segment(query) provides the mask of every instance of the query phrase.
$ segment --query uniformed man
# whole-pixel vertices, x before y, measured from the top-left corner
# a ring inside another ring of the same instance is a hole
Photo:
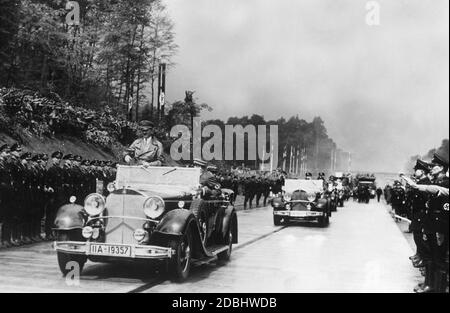
[[[0,147],[0,248],[10,246],[10,239],[8,215],[7,212],[8,212],[9,200],[11,196],[11,177],[7,166],[9,151],[9,145],[5,144]]]
[[[423,224],[426,211],[426,203],[428,200],[428,196],[424,193],[420,192],[416,189],[412,187],[411,196],[411,206],[412,212],[410,230],[413,234],[413,238],[416,246],[416,254],[410,257],[410,258],[416,268],[424,267],[426,262],[431,259],[431,256],[429,246],[426,241],[423,240]],[[414,167],[415,172],[414,174],[417,184],[422,185],[429,185],[431,182],[427,175],[430,171],[431,164],[429,164],[419,159]]]
[[[419,285],[413,290],[418,293],[446,292],[447,286],[448,269],[449,229],[449,184],[448,171],[449,165],[448,161],[438,154],[434,154],[432,161],[433,165],[430,174],[433,176],[432,185],[422,185],[411,183],[410,185],[414,188],[429,195],[429,199],[427,203],[427,209],[424,224],[424,240],[426,240],[430,248],[431,260],[425,262],[425,282]]]
[[[247,205],[249,205],[250,210],[253,206],[253,200],[256,194],[256,176],[252,174],[248,173],[247,172],[243,179],[244,191],[244,210],[247,209]]]
[[[139,125],[139,132],[140,138],[134,141],[130,146],[124,153],[124,161],[127,163],[132,163],[133,159],[137,164],[147,166],[162,166],[162,159],[163,147],[161,143],[155,136],[154,126],[152,122],[146,120],[142,120]]]
[[[391,192],[391,202],[392,210],[396,213],[394,214],[400,215],[400,216],[405,214],[404,206],[405,202],[406,195],[405,190],[400,182],[401,181],[395,180],[393,188]]]
[[[210,172],[207,168],[207,162],[204,161],[200,159],[194,159],[193,163],[194,167],[202,168],[201,169],[200,180],[199,182],[202,187],[204,191],[204,198],[213,197],[213,198],[218,195],[218,191],[221,187],[214,174]]]
[[[47,204],[45,208],[45,224],[44,228],[45,234],[45,240],[53,240],[54,238],[53,232],[52,230],[57,211],[59,207],[66,203],[65,193],[64,195],[65,190],[63,185],[64,181],[63,180],[64,178],[62,162],[63,154],[61,151],[56,151],[51,154],[51,158],[47,165],[46,172],[46,186],[48,195],[48,199]]]
[[[21,186],[19,186],[20,190],[19,194],[21,195],[18,209],[16,212],[17,224],[17,231],[16,236],[18,244],[28,244],[32,242],[30,235],[30,226],[32,222],[33,208],[34,176],[33,167],[31,163],[32,154],[29,152],[25,152],[20,156],[21,162]]]

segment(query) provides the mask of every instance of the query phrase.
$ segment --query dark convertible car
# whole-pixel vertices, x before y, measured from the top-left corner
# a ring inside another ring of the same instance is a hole
[[[217,190],[210,192],[199,185],[200,168],[165,167],[118,166],[116,180],[108,186],[109,195],[105,198],[102,194],[91,194],[86,197],[83,206],[72,203],[65,205],[59,209],[55,223],[57,240],[54,244],[60,268],[63,274],[68,273],[67,262],[76,262],[82,268],[87,260],[95,262],[112,262],[122,260],[159,260],[167,266],[168,272],[174,280],[182,281],[188,277],[193,260],[217,257],[225,261],[230,258],[232,245],[237,242],[237,216],[232,202],[232,190]]]
[[[303,220],[312,221],[317,220],[322,227],[326,227],[329,223],[329,217],[331,216],[330,205],[330,200],[324,197],[324,189],[322,180],[313,180],[287,179],[282,193],[272,199],[273,215],[273,221],[276,226],[296,220]]]

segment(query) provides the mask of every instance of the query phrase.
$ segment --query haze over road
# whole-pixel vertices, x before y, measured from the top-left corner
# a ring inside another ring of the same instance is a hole
[[[167,96],[169,101],[184,99],[184,90],[196,90],[199,101],[209,103],[215,109],[203,117],[208,118],[263,114],[267,120],[297,115],[309,121],[319,114],[324,120],[330,135],[342,149],[353,153],[353,170],[397,172],[402,169],[409,156],[424,153],[440,144],[441,140],[448,137],[449,129],[448,119],[449,109],[448,73],[449,63],[448,38],[449,4],[447,0],[427,1],[415,0],[399,1],[379,0],[381,25],[369,27],[365,22],[366,1],[340,0],[266,0],[215,0],[166,0],[169,12],[174,21],[179,51],[175,61],[178,65],[167,75]]]

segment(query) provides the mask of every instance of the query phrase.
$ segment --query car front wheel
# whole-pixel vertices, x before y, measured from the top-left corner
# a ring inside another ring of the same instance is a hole
[[[227,250],[226,250],[222,252],[217,255],[219,260],[222,261],[229,261],[231,257],[233,241],[233,235],[234,231],[233,226],[234,228],[233,223],[231,223],[227,233],[227,240],[226,242],[228,246]]]
[[[172,257],[169,262],[169,273],[173,280],[180,282],[184,281],[188,278],[190,271],[192,260],[192,250],[193,246],[192,241],[192,236],[191,232],[188,228],[185,234],[181,238],[177,240],[173,240],[169,242],[169,246],[176,252]]]
[[[275,215],[273,217],[273,221],[275,226],[281,226],[282,224],[282,217]]]
[[[61,252],[57,252],[57,257],[58,263],[61,273],[65,276],[71,272],[78,273],[76,274],[80,275],[87,260],[86,256],[82,255],[78,255],[65,253]],[[71,241],[70,234],[62,232],[57,235],[57,241]]]
[[[326,216],[322,216],[318,219],[320,227],[327,227],[329,224],[329,217],[327,214]]]

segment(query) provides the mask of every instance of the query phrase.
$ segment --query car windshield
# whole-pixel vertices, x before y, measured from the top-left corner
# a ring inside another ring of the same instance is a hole
[[[285,181],[285,185],[283,189],[287,194],[291,194],[296,190],[302,190],[312,195],[313,194],[319,193],[323,191],[323,181],[321,180],[310,180],[290,179],[286,179]]]
[[[149,167],[145,168],[141,166],[118,166],[116,180],[116,184],[119,188],[131,186],[159,185],[182,186],[189,188],[194,188],[199,185],[200,169],[196,168],[170,167]]]

